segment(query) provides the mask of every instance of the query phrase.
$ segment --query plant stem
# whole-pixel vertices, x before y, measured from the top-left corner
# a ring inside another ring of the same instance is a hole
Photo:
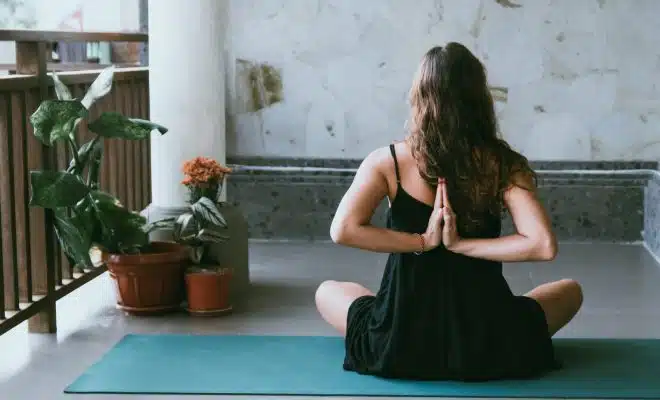
[[[77,169],[80,164],[80,161],[78,156],[78,152],[79,150],[77,145],[70,135],[67,139],[67,141],[72,152],[75,163],[75,166],[74,171]]]
[[[98,223],[101,227],[102,235],[105,236],[105,235],[108,230],[107,226],[103,223],[103,221],[100,216],[102,213],[101,211],[95,202],[95,201],[91,193],[88,193],[86,197],[91,204],[92,209],[93,208],[95,215],[96,213],[95,217]],[[110,250],[114,250],[116,249],[112,249]]]
[[[92,190],[97,190],[99,185],[99,175],[103,153],[98,157],[92,157],[96,155],[92,152],[90,158],[91,163],[88,170],[87,185]]]

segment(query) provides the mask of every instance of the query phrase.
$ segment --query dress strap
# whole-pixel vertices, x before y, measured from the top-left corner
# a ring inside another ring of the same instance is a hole
[[[400,184],[400,178],[398,162],[396,155],[395,146],[394,144],[390,144],[390,151],[392,155],[394,161],[397,184]]]

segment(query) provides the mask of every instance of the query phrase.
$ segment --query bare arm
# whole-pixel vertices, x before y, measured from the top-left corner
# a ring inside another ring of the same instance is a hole
[[[372,226],[370,222],[375,210],[388,193],[388,186],[383,169],[384,161],[388,154],[381,148],[368,155],[360,166],[350,187],[341,200],[331,225],[330,234],[334,242],[343,245],[376,252],[391,253],[402,253],[413,252],[422,250],[421,240],[419,235],[396,231],[389,229]]]
[[[505,204],[512,216],[517,233],[510,235],[492,239],[462,239],[450,248],[451,251],[471,257],[503,262],[540,261],[548,261],[555,258],[557,251],[557,242],[552,230],[549,218],[536,196],[534,185],[529,177],[518,177],[517,185],[512,185],[505,194],[504,198]]]

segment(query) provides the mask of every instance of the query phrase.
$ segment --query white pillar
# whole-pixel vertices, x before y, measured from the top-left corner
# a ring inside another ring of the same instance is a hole
[[[224,59],[229,13],[229,0],[149,0],[149,52],[150,120],[168,127],[169,131],[166,135],[153,134],[151,141],[152,206],[161,207],[179,207],[185,204],[185,189],[180,183],[183,177],[181,167],[186,160],[199,156],[211,157],[224,164],[226,160],[225,143],[225,64]]]

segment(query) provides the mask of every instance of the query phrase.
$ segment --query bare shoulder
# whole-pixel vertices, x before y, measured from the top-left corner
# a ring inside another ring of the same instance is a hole
[[[509,190],[517,188],[532,192],[536,192],[536,182],[535,177],[532,172],[528,171],[521,171],[517,172],[511,176]]]
[[[393,161],[392,160],[391,154],[388,146],[384,146],[376,149],[372,151],[365,157],[360,166],[360,170],[372,170],[370,171],[381,173],[389,168]]]

